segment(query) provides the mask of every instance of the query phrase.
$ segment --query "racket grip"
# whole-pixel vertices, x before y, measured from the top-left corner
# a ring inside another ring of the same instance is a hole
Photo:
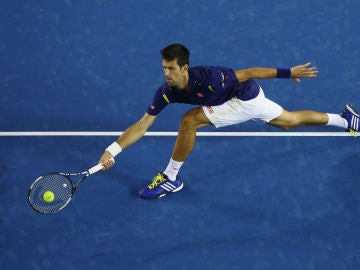
[[[89,175],[93,174],[103,169],[104,168],[102,164],[98,164],[94,166],[88,170]]]

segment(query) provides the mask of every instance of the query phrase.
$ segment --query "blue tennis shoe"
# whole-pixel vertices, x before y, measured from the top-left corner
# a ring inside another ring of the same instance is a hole
[[[347,104],[344,110],[342,111],[341,116],[348,121],[348,126],[347,131],[349,131],[351,133],[355,133],[359,131],[360,119],[360,115],[351,104]]]
[[[183,187],[184,185],[179,175],[176,179],[175,181],[170,181],[166,175],[162,173],[158,173],[153,179],[152,183],[147,186],[139,191],[139,194],[141,198],[146,199],[153,199],[162,197],[170,193],[180,191]]]

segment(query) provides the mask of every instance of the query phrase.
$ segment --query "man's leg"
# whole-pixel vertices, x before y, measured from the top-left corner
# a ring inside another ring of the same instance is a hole
[[[285,129],[289,129],[295,127],[301,126],[320,125],[327,125],[329,121],[329,119],[328,114],[309,110],[289,112],[290,111],[283,110],[280,116],[268,122],[268,124],[281,128]]]
[[[299,126],[322,125],[327,125],[339,127],[345,129],[346,131],[350,131],[351,134],[356,136],[360,126],[360,115],[352,105],[347,104],[345,108],[341,114],[335,114],[318,112],[309,110],[289,112],[290,111],[283,110],[280,116],[268,122],[268,124],[285,129],[288,129]]]
[[[183,117],[181,121],[179,129],[177,138],[173,150],[172,159],[180,162],[186,161],[185,160],[192,150],[195,144],[196,132],[198,128],[210,125],[212,124],[205,114],[202,108],[201,107],[190,110]]]
[[[147,199],[159,198],[173,192],[177,192],[183,188],[183,184],[182,179],[178,176],[178,172],[181,166],[194,147],[197,128],[212,124],[206,116],[201,107],[200,108],[196,108],[189,111],[184,115],[181,121],[176,141],[174,147],[172,157],[165,171],[155,176],[151,184],[140,190],[139,194],[142,198]]]
[[[181,121],[180,126],[175,144],[173,150],[172,156],[164,172],[165,175],[172,181],[176,180],[177,175],[181,167],[185,160],[191,152],[195,144],[196,136],[196,132],[197,128],[205,126],[212,124],[211,123],[204,113],[202,108],[196,108],[187,112],[183,117]]]

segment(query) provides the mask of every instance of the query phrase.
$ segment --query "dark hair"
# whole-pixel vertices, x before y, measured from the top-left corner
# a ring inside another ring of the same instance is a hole
[[[180,67],[186,65],[184,64],[189,64],[189,60],[190,54],[189,50],[183,45],[181,44],[171,44],[161,50],[162,58],[163,59],[167,61],[177,60],[177,63]]]

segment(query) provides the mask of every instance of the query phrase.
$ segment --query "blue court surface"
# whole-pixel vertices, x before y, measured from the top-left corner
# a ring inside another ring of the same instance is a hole
[[[303,79],[300,84],[284,79],[259,81],[266,95],[289,110],[310,109],[338,114],[348,102],[360,108],[359,76],[360,70],[359,1],[261,0],[232,1],[228,0],[170,1],[75,0],[41,1],[1,0],[0,6],[0,269],[59,270],[106,269],[199,269],[354,270],[360,268],[360,155],[359,138],[343,135],[343,131],[333,127],[305,127],[287,131],[279,136],[258,136],[265,133],[282,131],[258,122],[251,122],[220,129],[209,127],[198,130],[204,132],[251,132],[246,136],[198,136],[195,148],[181,169],[185,185],[182,191],[157,200],[141,200],[136,192],[149,183],[157,172],[164,170],[171,156],[175,136],[147,136],[120,154],[111,170],[91,176],[79,188],[70,204],[60,212],[52,215],[42,215],[33,211],[27,201],[28,186],[41,174],[54,171],[75,172],[85,170],[97,163],[105,148],[118,137],[104,132],[122,131],[141,117],[151,102],[154,91],[164,81],[159,50],[171,43],[181,42],[191,50],[191,65],[218,65],[239,69],[253,66],[288,67],[309,61],[320,70],[317,79]],[[160,115],[149,132],[175,132],[182,116],[192,106],[184,105],[170,105]],[[99,136],[84,133],[80,136],[51,136],[17,133],[24,132],[100,132]],[[291,136],[295,132],[313,132],[314,136]]]

